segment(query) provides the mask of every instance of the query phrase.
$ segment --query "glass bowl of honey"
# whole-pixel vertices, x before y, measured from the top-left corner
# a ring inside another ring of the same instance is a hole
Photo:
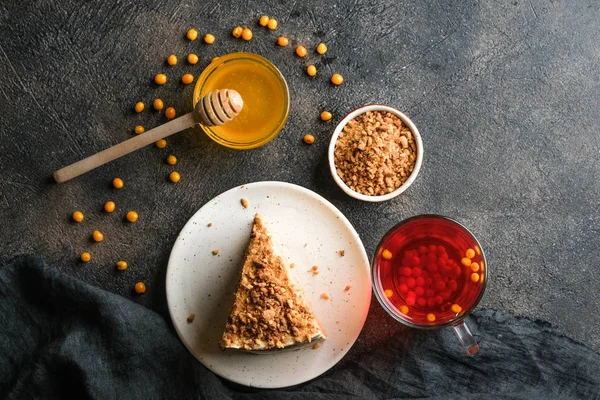
[[[243,110],[232,121],[220,126],[200,126],[209,137],[221,145],[236,149],[250,149],[262,146],[277,136],[286,123],[289,114],[290,102],[289,90],[285,79],[279,70],[268,60],[254,53],[242,52],[235,52],[216,58],[204,69],[195,86],[193,98],[194,109],[199,99],[206,94],[217,89],[233,89],[239,92],[244,102]]]

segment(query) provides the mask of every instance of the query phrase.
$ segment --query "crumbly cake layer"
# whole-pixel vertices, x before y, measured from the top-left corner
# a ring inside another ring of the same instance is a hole
[[[287,266],[276,252],[273,241],[261,216],[257,213],[254,218],[251,236],[233,306],[220,343],[222,349],[241,349],[249,351],[294,348],[325,339],[325,334],[309,304],[304,297],[302,291],[296,284]]]

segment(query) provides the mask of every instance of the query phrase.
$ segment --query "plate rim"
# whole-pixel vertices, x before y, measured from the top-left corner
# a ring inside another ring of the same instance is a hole
[[[195,212],[190,216],[177,235],[172,245],[167,265],[165,281],[165,295],[171,324],[174,328],[180,341],[193,358],[214,374],[222,378],[237,384],[249,387],[265,389],[273,389],[289,387],[310,381],[318,377],[328,371],[340,362],[347,354],[357,341],[364,327],[372,301],[372,284],[370,262],[363,243],[357,231],[345,215],[333,204],[328,200],[319,194],[311,190],[299,185],[287,182],[270,180],[253,182],[234,186],[210,199],[206,202]],[[327,209],[335,214],[346,228],[359,246],[359,252],[368,276],[368,284],[371,295],[368,300],[367,311],[360,322],[361,327],[357,336],[353,339],[340,359],[328,366],[324,370],[313,376],[306,379],[301,379],[294,383],[289,385],[266,384],[250,385],[245,381],[236,379],[230,376],[225,376],[215,371],[207,365],[201,360],[196,357],[189,344],[184,340],[183,335],[175,321],[174,311],[170,301],[169,288],[169,283],[172,275],[169,271],[174,268],[174,249],[177,244],[180,236],[192,222],[196,215],[202,212],[203,209],[210,206],[212,202],[232,192],[249,186],[256,187],[266,187],[273,186],[298,191],[322,203]]]

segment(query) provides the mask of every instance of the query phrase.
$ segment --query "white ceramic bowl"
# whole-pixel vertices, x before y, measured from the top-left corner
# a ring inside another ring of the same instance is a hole
[[[399,195],[407,189],[414,181],[419,172],[423,158],[423,146],[421,137],[418,130],[412,121],[406,115],[394,108],[383,105],[366,105],[351,112],[338,124],[332,136],[329,147],[328,154],[329,164],[331,173],[334,180],[343,191],[350,196],[356,199],[369,202],[380,202],[389,200]],[[334,155],[335,146],[339,135],[348,122],[358,116],[369,111],[380,111],[389,112],[399,117],[411,131],[414,137],[416,144],[416,161],[414,169],[406,181],[398,188],[392,192],[382,195],[370,196],[359,193],[353,190],[348,186],[344,182],[337,174]]]

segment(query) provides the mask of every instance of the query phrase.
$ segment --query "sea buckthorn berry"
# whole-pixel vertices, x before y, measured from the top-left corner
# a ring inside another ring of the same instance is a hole
[[[125,261],[118,261],[116,264],[117,269],[122,271],[128,268],[128,263]]]
[[[326,121],[327,121],[331,120],[332,116],[332,114],[328,111],[323,111],[320,116],[321,120]]]
[[[204,42],[208,44],[213,44],[215,41],[215,36],[209,33],[207,33],[204,37]]]
[[[483,275],[480,275],[480,281],[478,281],[482,284],[483,284],[485,275],[481,274]]]
[[[316,50],[318,54],[322,54],[321,55],[326,53],[328,49],[327,50],[327,46],[323,43],[321,43],[317,46]]]
[[[104,210],[109,213],[111,213],[115,210],[116,206],[115,202],[111,201],[107,201],[104,206]]]
[[[436,318],[434,314],[432,313],[428,313],[426,317],[427,321],[430,322],[434,322]]]
[[[139,217],[138,213],[134,211],[130,211],[126,214],[126,218],[129,222],[133,223],[137,221]]]
[[[179,182],[181,178],[179,173],[175,171],[174,171],[170,173],[169,178],[171,182],[175,183]]]
[[[476,255],[481,255],[481,250],[478,245],[475,245],[474,247],[475,251],[478,254]]]
[[[137,102],[134,107],[135,111],[138,113],[142,112],[144,110],[145,106],[143,102]]]
[[[467,258],[472,259],[475,257],[475,250],[474,250],[470,248],[466,250],[466,254],[465,254]]]
[[[241,36],[243,40],[248,41],[252,39],[253,35],[252,31],[248,28],[244,28],[242,32]]]
[[[455,313],[460,313],[462,311],[462,307],[461,306],[457,304],[453,304],[451,307],[451,311]]]
[[[92,235],[93,239],[97,242],[101,242],[103,240],[104,236],[100,231],[96,230],[95,230]]]
[[[161,85],[165,84],[167,81],[167,76],[164,74],[160,73],[155,75],[154,80],[156,84]]]
[[[79,223],[83,221],[84,219],[84,215],[83,213],[79,211],[75,211],[72,215],[73,220]]]
[[[465,266],[465,267],[469,267],[471,264],[471,259],[466,257],[463,257],[461,260],[461,264]]]
[[[157,148],[161,148],[161,149],[166,147],[167,143],[168,142],[164,139],[161,139],[157,141],[156,140],[155,144]]]
[[[181,79],[182,83],[187,84],[185,85],[193,83],[194,77],[193,75],[188,73],[189,74],[184,74]]]
[[[176,114],[176,112],[174,108],[172,107],[168,107],[165,112],[165,114],[166,118],[171,119],[175,118]]]
[[[270,18],[268,21],[267,25],[268,29],[273,30],[275,30],[277,28],[278,24],[277,20],[273,18]]]
[[[166,162],[170,165],[175,165],[177,161],[177,158],[173,155],[169,155],[166,160]]]
[[[303,138],[304,142],[307,144],[313,144],[315,140],[314,136],[310,134],[306,134]]]
[[[91,260],[91,254],[89,252],[85,252],[81,254],[80,258],[82,261],[87,263],[88,262]]]
[[[480,262],[480,269],[483,273],[484,269],[484,262],[482,259]]]
[[[399,311],[403,314],[408,314],[409,310],[409,308],[405,305],[403,305],[399,307]]]
[[[331,78],[331,82],[335,85],[341,85],[344,81],[344,79],[341,74],[337,73],[335,74],[333,74]]]
[[[389,298],[391,298],[393,295],[393,291],[390,289],[386,289],[384,292],[385,296]]]
[[[388,260],[392,259],[393,255],[392,252],[387,249],[384,249],[382,253],[382,257],[387,260]]]
[[[198,32],[193,28],[192,28],[188,30],[186,35],[188,39],[192,41],[197,39],[198,35]]]
[[[134,129],[134,132],[137,134],[141,134],[145,132],[145,128],[141,125],[137,125]]]
[[[268,16],[264,15],[262,16],[261,16],[259,20],[259,24],[264,27],[265,25],[266,27],[270,19]]]
[[[477,262],[473,262],[470,267],[473,273],[474,272],[478,272],[480,269],[480,267],[478,263]]]
[[[242,29],[239,25],[232,30],[232,35],[236,38],[240,38],[242,34]]]
[[[472,273],[470,279],[471,277],[471,281],[476,283],[477,282],[480,280],[480,275],[477,273]]]
[[[288,46],[289,42],[288,38],[284,37],[285,36],[280,36],[277,41],[277,44],[282,47]]]
[[[146,287],[144,283],[142,282],[137,282],[134,287],[135,291],[137,294],[141,294],[145,293],[146,289]]]
[[[167,59],[167,63],[171,66],[175,66],[176,65],[178,60],[176,56],[174,54],[170,54]]]
[[[301,46],[297,46],[295,50],[296,54],[300,57],[305,57],[307,53],[307,51],[305,47],[300,45]]]
[[[194,65],[198,63],[199,59],[197,55],[193,53],[189,53],[191,54],[188,54],[187,59],[188,63]]]
[[[307,74],[312,77],[313,75],[314,77],[317,73],[317,70],[315,66],[313,65],[309,65],[307,68]]]
[[[113,186],[118,189],[119,189],[123,188],[124,184],[123,180],[120,178],[114,178],[112,182]]]

